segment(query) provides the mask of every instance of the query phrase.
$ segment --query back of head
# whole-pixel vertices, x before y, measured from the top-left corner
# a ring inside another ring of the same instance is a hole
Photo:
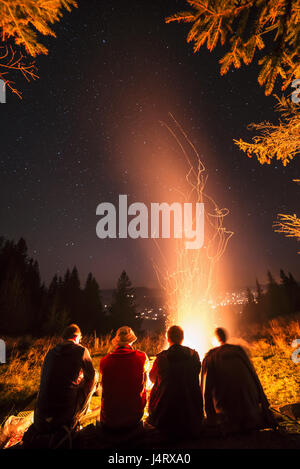
[[[228,336],[227,331],[223,328],[219,327],[215,329],[215,335],[217,339],[220,344],[225,344],[227,340]]]
[[[81,336],[81,331],[79,327],[75,324],[70,324],[72,325],[67,326],[64,331],[62,335],[62,338],[65,340],[69,340],[76,339],[76,337]]]
[[[183,341],[184,337],[184,333],[183,329],[179,326],[174,325],[169,328],[167,332],[168,341],[173,344],[177,345],[181,345],[181,344]]]
[[[112,340],[112,344],[115,346],[125,346],[131,344],[137,340],[137,338],[134,333],[132,329],[128,326],[121,326],[117,331],[115,336]]]

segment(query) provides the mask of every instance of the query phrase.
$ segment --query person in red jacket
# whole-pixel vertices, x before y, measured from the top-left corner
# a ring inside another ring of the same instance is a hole
[[[147,355],[143,352],[133,348],[132,345],[137,339],[131,328],[127,326],[123,326],[118,329],[113,341],[114,350],[101,359],[100,364],[100,377],[102,385],[102,396],[100,418],[101,427],[105,430],[128,430],[133,429],[141,423],[146,403],[146,376],[145,367],[148,361]]]

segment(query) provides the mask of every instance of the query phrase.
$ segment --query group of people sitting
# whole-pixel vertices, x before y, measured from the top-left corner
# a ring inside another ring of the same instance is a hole
[[[129,432],[134,429],[143,426],[157,429],[169,435],[197,436],[212,427],[229,428],[234,431],[268,428],[276,426],[269,404],[254,368],[247,354],[241,346],[227,343],[227,333],[223,328],[217,328],[214,333],[220,345],[207,352],[202,364],[196,351],[183,345],[184,333],[181,327],[174,325],[167,330],[169,348],[159,353],[156,357],[149,372],[149,377],[153,385],[149,394],[146,389],[149,360],[144,351],[136,350],[133,345],[137,338],[131,328],[127,326],[120,327],[112,341],[113,350],[100,360],[99,372],[95,371],[88,350],[80,344],[81,332],[77,325],[71,324],[63,333],[62,342],[49,351],[45,358],[42,370],[40,386],[34,414],[34,430],[41,434],[55,432],[58,427],[65,426],[72,430],[78,427],[81,417],[88,411],[91,397],[98,386],[101,392],[101,409],[98,419],[98,424],[104,432]],[[143,416],[148,414],[147,418],[143,421]]]

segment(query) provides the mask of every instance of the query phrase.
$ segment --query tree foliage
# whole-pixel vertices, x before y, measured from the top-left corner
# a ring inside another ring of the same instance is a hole
[[[17,243],[0,237],[0,334],[17,335],[28,334],[37,336],[44,335],[59,335],[68,323],[77,322],[84,334],[89,334],[95,332],[99,334],[106,332],[104,322],[104,314],[102,306],[99,286],[92,274],[88,275],[84,288],[81,288],[78,271],[75,265],[71,272],[68,268],[62,279],[55,274],[48,288],[41,282],[38,263],[28,256],[26,242],[22,237]]]
[[[167,22],[174,21],[182,21],[193,24],[186,40],[194,42],[195,53],[206,43],[208,50],[213,51],[219,42],[222,46],[227,45],[229,49],[220,60],[221,65],[220,74],[226,74],[231,67],[239,68],[243,63],[247,65],[253,62],[256,52],[263,51],[257,63],[261,66],[258,78],[259,84],[265,87],[265,94],[269,95],[274,89],[276,79],[280,78],[283,90],[292,84],[293,80],[300,77],[300,11],[299,0],[186,0],[193,10],[178,13],[166,19]],[[254,137],[251,144],[242,140],[234,140],[241,150],[245,152],[249,157],[256,156],[261,164],[270,163],[273,158],[279,160],[285,165],[299,154],[300,142],[300,116],[299,105],[289,102],[284,98],[278,99],[277,109],[281,114],[281,121],[277,124],[266,122],[256,124],[252,123],[249,127],[262,132]]]
[[[278,214],[278,219],[276,223],[274,225],[276,229],[274,230],[277,232],[285,234],[288,237],[294,237],[298,239],[299,242],[300,240],[300,218],[298,218],[296,214],[291,215],[289,214]]]
[[[17,243],[2,239],[0,245],[0,329],[4,334],[36,332],[39,321],[37,317],[42,310],[43,290],[40,280],[38,264],[31,259],[27,253],[27,246],[25,241],[22,237]]]
[[[76,0],[0,0],[0,28],[2,44],[0,42],[0,77],[14,93],[21,96],[20,92],[15,88],[13,83],[8,77],[9,72],[19,71],[28,80],[37,78],[34,61],[28,58],[35,57],[40,54],[48,54],[48,49],[40,40],[40,36],[49,36],[56,37],[52,24],[61,20],[64,9],[68,11],[77,6]]]
[[[221,67],[220,71],[221,75],[227,73],[231,67],[240,68],[242,64],[248,65],[253,62],[255,55],[262,51],[258,60],[260,67],[258,78],[258,83],[265,88],[265,95],[271,95],[278,77],[281,82],[281,89],[285,90],[289,85],[294,85],[293,80],[300,78],[300,5],[298,0],[186,0],[192,9],[172,15],[166,19],[167,23],[173,21],[193,23],[187,37],[187,42],[194,42],[194,52],[198,51],[206,43],[208,50],[212,51],[217,45],[228,46],[225,54],[220,60]],[[281,99],[276,96],[278,103],[275,109],[281,113],[281,118],[278,124],[267,122],[256,124],[252,123],[249,127],[260,132],[250,143],[241,140],[233,140],[249,157],[256,156],[260,164],[269,163],[275,159],[281,162],[285,166],[299,154],[300,144],[300,112],[299,105],[292,102],[283,97]],[[277,231],[299,239],[300,228],[300,219],[295,215],[278,214]]]
[[[300,52],[300,33],[299,29],[300,9],[298,0],[186,0],[192,9],[174,14],[166,19],[167,24],[172,21],[193,23],[186,40],[194,43],[194,52],[198,51],[204,44],[210,52],[219,44],[228,46],[225,55],[218,61],[221,65],[220,71],[222,75],[228,72],[231,67],[240,68],[242,64],[249,65],[253,60],[256,53],[264,49],[264,55],[258,59],[260,70],[258,77],[259,84],[265,87],[265,92],[268,96],[273,90],[277,78],[279,77],[283,80],[282,89],[286,89],[294,77],[300,74],[299,56]]]
[[[131,327],[139,331],[140,325],[140,321],[137,317],[136,310],[136,296],[135,291],[129,278],[126,272],[122,271],[117,283],[117,287],[113,294],[113,298],[112,303],[110,309],[110,317],[112,328],[115,330],[122,326],[126,325]]]
[[[279,214],[278,213],[276,222],[274,224],[275,232],[281,233],[288,237],[292,237],[298,239],[296,240],[300,241],[300,218],[295,214]],[[296,179],[292,180],[300,185],[300,180]],[[297,253],[300,254],[300,251]]]
[[[85,322],[85,326],[86,332],[91,333],[95,331],[98,333],[103,332],[104,326],[104,315],[99,285],[96,280],[90,272],[87,278],[83,292],[83,298]]]
[[[247,290],[247,301],[243,308],[243,313],[241,317],[242,324],[244,324],[245,320],[248,322],[263,323],[276,317],[290,315],[300,311],[300,285],[289,271],[288,276],[281,268],[280,273],[280,283],[277,282],[270,271],[267,273],[268,280],[267,284],[263,290],[257,279],[256,286],[256,294],[253,294],[249,288]]]
[[[249,157],[256,156],[258,160],[261,164],[270,164],[273,159],[280,160],[285,167],[295,156],[299,155],[300,149],[300,119],[299,106],[282,97],[278,99],[276,110],[281,113],[282,118],[278,124],[273,124],[269,122],[265,122],[257,124],[251,123],[249,127],[262,133],[253,138],[253,143],[248,143],[242,140],[234,140],[241,150],[245,152]]]

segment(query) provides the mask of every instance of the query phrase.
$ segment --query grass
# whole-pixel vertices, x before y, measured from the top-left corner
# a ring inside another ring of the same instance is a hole
[[[296,350],[292,346],[293,340],[300,339],[300,324],[299,317],[296,316],[292,319],[288,320],[280,319],[272,320],[265,326],[259,329],[257,326],[256,337],[251,339],[251,357],[266,394],[272,406],[278,407],[289,404],[300,402],[300,380],[299,365],[292,360],[292,353]],[[252,334],[256,330],[252,329]]]
[[[252,360],[267,396],[272,407],[278,407],[288,404],[300,402],[300,380],[299,365],[292,362],[291,355],[294,350],[291,345],[293,340],[300,338],[300,317],[295,317],[288,320],[274,320],[264,326],[252,326],[243,337],[248,343]],[[58,340],[54,338],[34,339],[30,337],[20,339],[6,339],[8,359],[7,363],[0,366],[0,422],[2,422],[8,414],[16,414],[25,407],[38,391],[42,364],[48,350],[54,346]],[[110,336],[100,337],[91,336],[83,338],[83,345],[87,346],[91,353],[94,367],[98,370],[101,357],[107,354],[110,350]],[[137,348],[146,352],[149,357],[153,356],[164,347],[164,337],[153,338],[145,337],[135,344]],[[91,407],[94,408],[100,405],[101,397],[93,397]]]

